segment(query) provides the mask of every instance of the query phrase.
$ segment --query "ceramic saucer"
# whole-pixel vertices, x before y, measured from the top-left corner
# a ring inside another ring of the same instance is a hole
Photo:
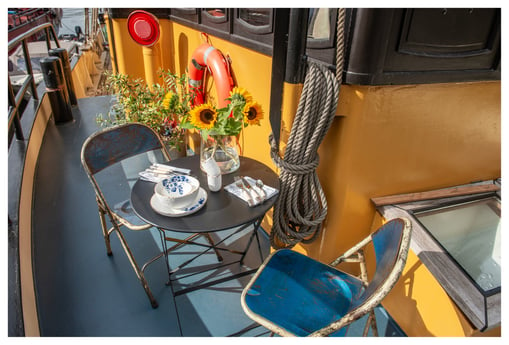
[[[189,206],[177,208],[173,208],[162,205],[154,194],[150,200],[150,205],[155,211],[161,215],[169,217],[181,217],[186,216],[197,211],[203,207],[207,201],[207,191],[200,187],[198,194],[192,203],[189,204]]]
[[[196,212],[204,206],[207,200],[207,193],[204,189],[200,187],[196,199],[188,206],[180,208],[173,208],[162,205],[157,198],[155,194],[152,197],[150,201],[151,206],[154,210],[156,212],[162,215],[170,217],[180,217],[188,215]]]

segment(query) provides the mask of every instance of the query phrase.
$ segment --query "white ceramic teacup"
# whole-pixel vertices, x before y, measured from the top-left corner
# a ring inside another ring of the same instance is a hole
[[[184,175],[176,175],[164,179],[157,183],[154,188],[155,194],[161,205],[170,208],[183,208],[187,206],[196,199],[200,185],[199,181],[195,177]]]

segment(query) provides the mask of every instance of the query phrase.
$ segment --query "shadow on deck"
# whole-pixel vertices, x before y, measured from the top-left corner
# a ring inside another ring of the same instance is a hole
[[[110,96],[80,99],[73,111],[74,122],[57,126],[50,119],[40,152],[35,181],[33,212],[34,274],[41,336],[149,336],[168,337],[191,336],[228,336],[254,324],[243,312],[240,303],[240,294],[250,276],[216,285],[204,289],[173,297],[172,290],[180,288],[189,278],[176,282],[171,286],[164,285],[168,278],[165,264],[161,259],[147,269],[146,276],[153,293],[159,304],[158,309],[153,310],[116,237],[112,239],[113,256],[108,257],[101,232],[93,190],[81,165],[80,156],[81,147],[86,138],[99,128],[95,121],[96,113],[106,113],[110,105]],[[156,229],[151,232],[124,232],[139,262],[144,262],[161,250]],[[381,307],[376,312],[380,335],[391,336],[402,336],[401,332]],[[170,264],[174,266],[199,249],[192,246],[187,246],[170,255]],[[257,250],[252,246],[245,264],[255,267],[260,264]],[[350,335],[360,336],[366,319],[360,319],[350,329]],[[258,327],[242,335],[245,336],[269,335],[265,329]],[[267,235],[261,230],[262,247],[265,254],[271,251]],[[240,245],[245,241],[247,236],[237,236],[234,241]],[[214,260],[215,255],[204,255],[205,259]],[[199,275],[191,279],[202,279]],[[216,277],[223,272],[215,272]]]

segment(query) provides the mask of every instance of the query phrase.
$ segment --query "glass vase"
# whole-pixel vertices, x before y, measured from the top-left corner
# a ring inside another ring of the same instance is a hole
[[[229,174],[239,169],[240,165],[238,142],[236,136],[222,135],[212,135],[204,136],[202,133],[201,137],[200,160],[200,166],[202,171],[206,172],[204,168],[204,162],[209,159],[214,159],[219,167],[222,174]]]
[[[170,156],[171,161],[172,160],[183,157],[187,156],[187,146],[186,141],[185,132],[177,134],[179,137],[175,137],[162,135],[161,138]]]

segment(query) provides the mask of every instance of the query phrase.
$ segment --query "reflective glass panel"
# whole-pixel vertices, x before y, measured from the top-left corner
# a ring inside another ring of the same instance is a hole
[[[496,197],[482,200],[466,203],[419,213],[415,214],[417,218],[443,247],[485,292],[501,286],[501,244],[500,203]]]
[[[205,9],[208,14],[214,17],[225,17],[226,15],[226,9],[224,8],[207,8]]]
[[[239,15],[242,20],[251,25],[256,26],[266,26],[270,24],[270,13],[271,9],[257,8],[243,8],[239,10]]]
[[[331,30],[330,25],[330,21],[331,9],[325,8],[313,8],[309,10],[308,31],[308,38],[315,39],[323,39],[328,40],[330,36]]]

